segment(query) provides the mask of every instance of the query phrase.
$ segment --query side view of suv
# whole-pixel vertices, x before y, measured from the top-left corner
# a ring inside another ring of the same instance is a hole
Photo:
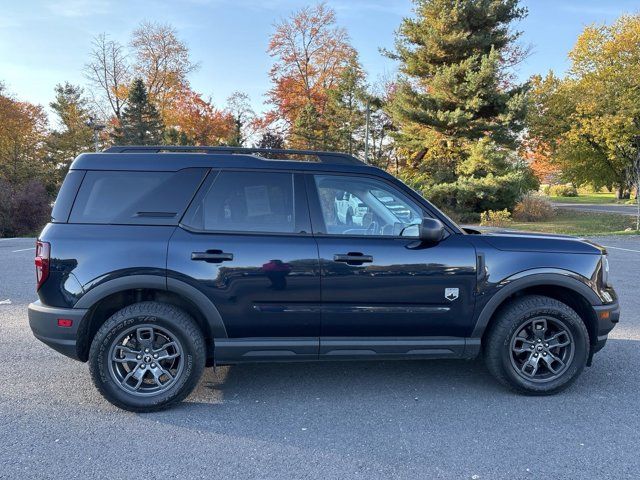
[[[51,221],[38,237],[35,260],[39,300],[29,306],[29,323],[36,338],[71,358],[88,363],[93,383],[108,401],[131,412],[162,409],[182,400],[196,387],[205,366],[267,361],[468,358],[482,355],[496,380],[519,392],[537,395],[557,393],[571,384],[606,342],[608,334],[619,319],[618,299],[610,284],[606,249],[576,238],[533,234],[485,233],[459,227],[425,199],[389,174],[345,154],[308,151],[159,146],[155,147],[113,147],[102,153],[81,154],[73,163],[55,203]],[[354,197],[363,213],[361,222],[345,222],[336,201]]]

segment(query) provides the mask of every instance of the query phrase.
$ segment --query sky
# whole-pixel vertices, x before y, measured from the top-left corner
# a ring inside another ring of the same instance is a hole
[[[199,69],[190,76],[191,85],[197,91],[212,98],[216,106],[222,106],[229,95],[238,90],[248,93],[257,112],[265,111],[264,96],[270,87],[268,74],[272,60],[266,52],[268,40],[275,23],[314,0],[0,0],[0,80],[17,98],[46,106],[51,102],[55,85],[65,81],[86,86],[83,68],[88,59],[92,37],[103,32],[126,44],[132,31],[143,21],[170,23],[190,48],[192,60],[199,63]],[[531,48],[531,55],[519,66],[518,75],[521,81],[536,73],[544,74],[551,69],[562,75],[568,67],[567,55],[584,26],[595,23],[611,22],[624,13],[640,13],[640,5],[637,0],[521,0],[529,11],[528,17],[515,26],[524,33],[520,41]],[[380,48],[393,48],[395,31],[403,18],[412,14],[411,0],[327,0],[327,4],[337,11],[338,24],[346,28],[371,81],[393,76],[396,69],[395,62],[381,55]]]

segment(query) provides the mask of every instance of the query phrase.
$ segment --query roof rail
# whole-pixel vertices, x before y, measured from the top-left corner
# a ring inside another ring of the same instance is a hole
[[[345,153],[304,150],[279,149],[259,148],[231,147],[191,146],[174,146],[156,145],[154,146],[115,146],[105,149],[103,153],[173,153],[186,152],[212,154],[263,154],[266,159],[274,159],[287,160],[287,158],[275,158],[272,156],[302,155],[316,157],[320,163],[325,163],[355,165],[359,165],[364,163],[351,155]]]

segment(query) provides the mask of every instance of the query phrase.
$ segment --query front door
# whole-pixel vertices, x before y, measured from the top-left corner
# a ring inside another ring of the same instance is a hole
[[[317,356],[320,321],[320,276],[316,242],[311,234],[302,177],[287,172],[259,171],[222,171],[210,173],[207,184],[202,187],[170,242],[167,267],[170,275],[178,275],[198,288],[210,298],[222,317],[229,339],[216,339],[216,357],[220,360],[242,360],[242,358],[224,358],[228,355],[250,359],[286,357],[296,355]]]
[[[461,234],[451,234],[437,245],[423,245],[416,241],[417,230],[416,226],[428,212],[389,182],[367,175],[313,175],[313,181],[309,180],[310,198],[322,272],[322,294],[321,353],[334,352],[335,345],[343,345],[345,350],[357,351],[357,344],[365,345],[372,340],[389,339],[390,344],[400,338],[464,337],[470,334],[476,279],[476,257],[474,247]],[[339,211],[343,198],[350,198],[359,209],[348,221]]]

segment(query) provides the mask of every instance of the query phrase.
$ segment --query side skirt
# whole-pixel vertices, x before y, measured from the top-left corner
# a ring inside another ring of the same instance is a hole
[[[359,360],[454,359],[475,358],[480,350],[480,339],[453,337],[315,337],[312,338],[225,338],[215,340],[214,355],[216,365],[259,362],[285,362],[327,360]]]

